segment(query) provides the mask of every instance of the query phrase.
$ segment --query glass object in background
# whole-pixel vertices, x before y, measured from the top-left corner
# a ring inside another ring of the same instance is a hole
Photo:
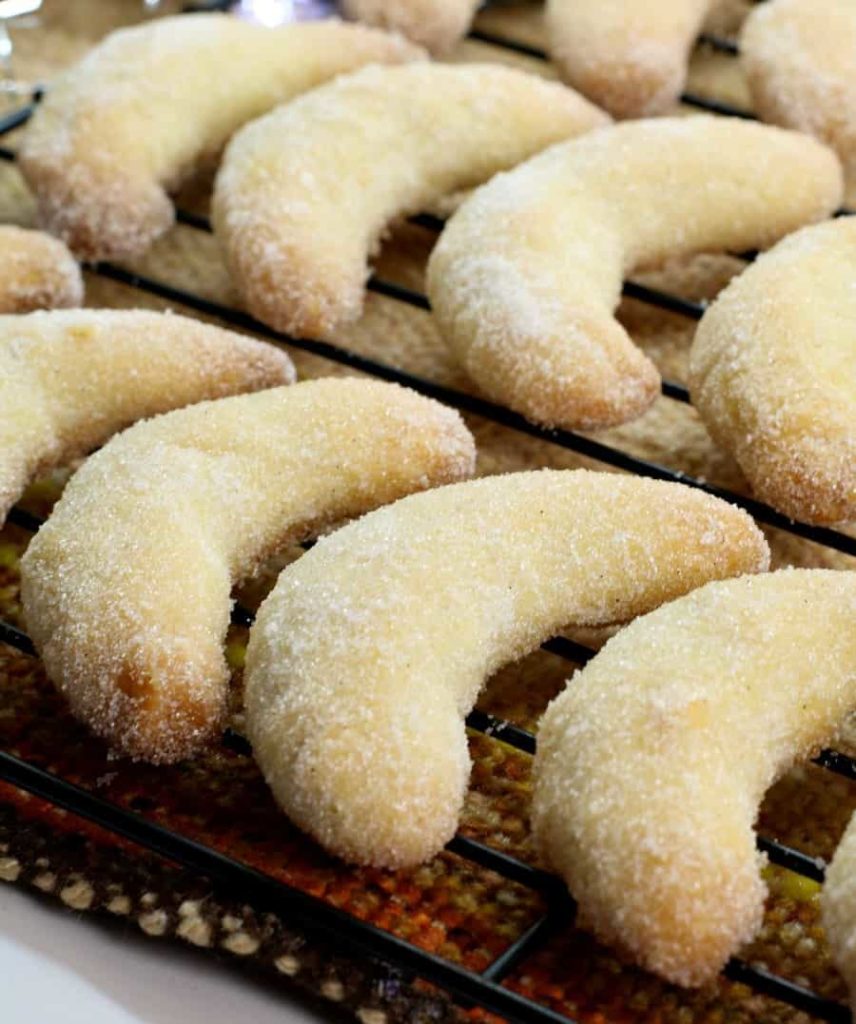
[[[22,95],[28,97],[33,93],[34,84],[18,81],[15,76],[13,59],[14,53],[13,39],[9,31],[10,23],[14,23],[15,28],[28,28],[37,27],[39,23],[38,13],[42,5],[42,0],[0,0],[0,96],[6,104],[11,100],[18,101]]]
[[[313,20],[328,17],[336,13],[336,5],[334,0],[238,0],[233,9],[234,13],[247,20],[272,27],[295,21]]]

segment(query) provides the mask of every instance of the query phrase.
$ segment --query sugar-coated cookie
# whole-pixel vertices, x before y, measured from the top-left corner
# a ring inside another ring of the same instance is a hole
[[[396,68],[374,67],[346,76],[285,105],[241,130],[228,147],[215,186],[213,221],[235,281],[252,315],[278,329],[302,336],[325,336],[361,314],[369,261],[392,220],[421,210],[445,195],[475,185],[555,142],[607,123],[607,116],[568,88],[516,69],[488,64],[459,65],[417,64]]]
[[[745,23],[740,38],[741,62],[757,113],[764,120],[803,131],[816,136],[838,152],[850,181],[856,180],[856,6],[849,0],[770,0],[755,5]]]
[[[479,0],[343,0],[342,9],[346,16],[365,23],[401,32],[404,36],[438,54],[445,54],[467,33]]]
[[[536,422],[573,428],[596,428],[625,422],[642,413],[659,393],[660,375],[615,318],[623,278],[636,269],[700,250],[741,250],[766,246],[801,225],[829,214],[841,202],[841,168],[833,152],[805,135],[737,119],[697,116],[632,122],[611,126],[556,146],[478,189],[449,221],[428,263],[428,292],[440,330],[463,367],[488,397],[507,405]]]
[[[11,225],[1,225],[0,230],[0,314],[26,313],[41,309],[52,309],[78,306],[82,303],[84,290],[80,268],[72,255],[62,242],[42,232],[25,229]]]
[[[715,0],[546,0],[546,24],[551,56],[562,78],[618,118],[639,117],[663,113],[677,101],[685,82],[689,55],[706,15]]]
[[[464,722],[486,678],[503,665],[526,654],[567,625],[621,622],[712,579],[767,568],[768,546],[749,516],[732,506],[684,486],[604,473],[547,470],[490,477],[406,498],[328,536],[282,573],[251,629],[245,672],[246,722],[254,753],[276,798],[291,819],[332,852],[349,861],[394,867],[417,864],[438,852],[456,830],[470,769]]]
[[[764,792],[795,760],[806,758],[832,739],[856,703],[856,572],[822,570],[787,570],[764,575],[711,583],[639,619],[613,637],[550,705],[539,727],[532,816],[535,841],[542,855],[566,880],[582,914],[602,939],[626,949],[639,964],[678,984],[690,987],[710,981],[741,944],[753,938],[761,922],[766,894],[753,827]]]
[[[817,523],[830,523],[856,519],[856,383],[850,370],[856,360],[856,218],[844,217],[795,232],[753,263],[725,289],[704,314],[691,349],[690,382],[693,401],[713,437],[736,458],[758,497],[791,517]]]
[[[85,310],[41,312],[20,316],[0,316],[0,523],[30,481],[39,474],[85,454],[134,421],[200,401],[293,382],[294,370],[288,355],[274,346],[185,317],[142,310]]]
[[[92,259],[124,257],[142,252],[174,222],[174,209],[168,194],[204,162],[216,156],[235,129],[278,104],[341,73],[371,62],[397,62],[420,58],[423,52],[398,37],[368,28],[330,20],[268,28],[222,14],[197,14],[163,18],[112,33],[53,83],[27,129],[19,154],[19,166],[38,199],[41,223],[68,243],[77,256]]]
[[[230,589],[278,548],[328,524],[358,514],[416,490],[468,476],[475,462],[473,441],[457,412],[396,385],[360,379],[329,378],[198,405],[139,424],[116,437],[84,464],[27,550],[20,566],[25,620],[48,673],[79,718],[121,753],[156,762],[170,762],[196,752],[223,724],[229,672],[222,648],[230,617]]]

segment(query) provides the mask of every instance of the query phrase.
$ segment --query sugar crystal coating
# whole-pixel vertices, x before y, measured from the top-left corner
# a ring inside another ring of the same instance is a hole
[[[63,243],[47,234],[10,225],[2,225],[0,229],[0,314],[30,312],[36,310],[79,306],[83,300],[83,282],[79,266]]]
[[[741,62],[757,113],[765,120],[812,134],[837,151],[845,167],[849,184],[856,183],[856,28],[856,6],[849,0],[772,0],[755,6],[745,23],[740,38]]]
[[[228,147],[214,188],[213,221],[233,276],[252,314],[275,328],[299,335],[324,336],[360,315],[369,261],[391,220],[423,210],[444,195],[473,186],[555,142],[607,123],[608,117],[570,89],[517,69],[485,64],[455,66],[425,63],[393,68],[371,67],[341,78],[275,110],[240,131]]]
[[[365,23],[400,32],[409,39],[428,48],[433,54],[444,54],[467,33],[479,0],[343,0],[342,11],[348,17]]]
[[[428,263],[428,292],[440,330],[463,367],[488,396],[543,424],[590,429],[621,423],[640,415],[659,393],[659,375],[612,314],[620,299],[622,279],[635,269],[662,263],[666,258],[706,250],[741,250],[763,247],[805,223],[827,216],[841,200],[841,169],[832,151],[804,135],[737,119],[697,116],[632,122],[607,127],[553,147],[477,190],[449,221]]]
[[[119,435],[89,459],[68,485],[52,516],[30,544],[21,565],[25,620],[49,675],[69,701],[72,711],[121,752],[156,762],[168,762],[195,752],[222,725],[229,671],[222,649],[231,611],[230,589],[279,547],[325,525],[363,512],[410,492],[467,476],[475,463],[472,438],[456,412],[399,386],[366,380],[329,378],[201,404],[140,423]]]
[[[856,574],[850,571],[786,570],[765,575],[711,583],[639,619],[614,636],[549,706],[539,727],[532,814],[535,840],[544,858],[564,876],[584,916],[603,940],[626,948],[641,965],[680,985],[693,986],[710,981],[742,943],[753,937],[761,922],[766,891],[753,827],[764,792],[786,769],[833,739],[856,704]]]
[[[706,312],[694,338],[690,363],[690,385],[694,403],[712,436],[736,458],[758,497],[791,517],[818,523],[831,523],[856,519],[856,386],[851,369],[856,355],[856,219],[844,217],[797,231],[758,259],[729,284]]]
[[[767,568],[767,544],[749,516],[730,505],[684,486],[604,473],[547,470],[490,477],[406,498],[332,534],[284,571],[261,608],[251,632],[245,669],[247,729],[258,761],[275,796],[289,816],[328,849],[347,860],[384,866],[413,865],[436,854],[455,831],[470,769],[463,719],[487,677],[502,665],[529,652],[566,625],[621,622],[714,578]]]
[[[203,162],[217,155],[236,128],[278,104],[343,72],[371,62],[395,62],[421,58],[423,52],[394,35],[333,20],[268,28],[219,13],[159,19],[112,33],[53,83],[29,125],[19,155],[19,166],[38,199],[41,219],[47,228],[64,239],[79,256],[93,259],[126,257],[143,251],[173,223],[174,211],[168,195]]]
[[[85,454],[134,421],[200,401],[293,382],[294,370],[288,355],[271,345],[185,317],[142,310],[82,310],[0,316],[0,522],[34,476]]]
[[[685,82],[689,55],[705,17],[716,0],[555,0],[547,0],[546,22],[551,56],[564,79],[618,118],[640,117],[662,113],[676,102]]]

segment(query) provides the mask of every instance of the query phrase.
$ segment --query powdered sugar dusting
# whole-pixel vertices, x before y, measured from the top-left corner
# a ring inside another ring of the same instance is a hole
[[[841,218],[796,232],[753,263],[721,293],[700,322],[691,353],[690,384],[694,402],[713,437],[736,458],[759,497],[792,517],[823,524],[856,519],[856,382],[852,369],[856,351],[856,218]]]
[[[474,442],[456,412],[393,384],[344,378],[333,378],[203,403],[140,423],[116,437],[88,460],[72,479],[50,518],[31,543],[22,562],[22,592],[26,622],[49,675],[68,699],[74,713],[121,752],[161,763],[189,755],[213,735],[223,719],[228,673],[222,647],[229,620],[231,588],[277,548],[331,522],[355,515],[410,492],[470,475],[474,462]]]
[[[466,33],[478,4],[472,0],[343,0],[342,9],[346,16],[368,24],[398,31],[411,40],[426,47],[434,54],[445,54]]]
[[[140,310],[86,310],[0,316],[0,521],[34,476],[85,454],[133,421],[195,402],[292,382],[295,373],[288,355],[274,346],[185,317]]]
[[[856,6],[849,0],[771,0],[755,7],[744,25],[740,40],[741,59],[756,109],[763,119],[815,135],[836,150],[845,166],[849,185],[856,185],[856,76],[853,71],[856,60]]]
[[[213,221],[235,279],[252,314],[277,329],[308,336],[327,336],[338,326],[360,316],[369,259],[393,219],[428,208],[444,195],[473,186],[557,141],[606,123],[607,116],[569,89],[515,69],[492,65],[411,64],[401,68],[373,67],[345,76],[280,108],[243,129],[229,145],[215,186]]]
[[[83,283],[80,269],[70,252],[60,241],[40,232],[3,224],[0,228],[0,313],[25,313],[40,309],[71,307],[80,305],[83,299]]]
[[[334,533],[285,570],[260,610],[250,638],[245,676],[247,725],[256,756],[279,802],[293,820],[333,852],[349,860],[395,867],[429,859],[455,831],[469,771],[463,721],[486,677],[504,663],[524,655],[565,625],[623,621],[710,579],[767,568],[768,551],[762,536],[746,513],[686,487],[609,474],[563,471],[543,471],[491,477],[406,498]]]
[[[737,947],[754,935],[761,921],[765,894],[753,827],[763,793],[789,766],[831,741],[856,703],[856,639],[851,625],[856,611],[856,575],[848,571],[788,570],[767,575],[712,583],[640,619],[616,635],[549,706],[539,728],[533,812],[534,832],[542,854],[566,879],[585,916],[603,939],[629,950],[638,963],[681,985],[699,985],[714,977]]]
[[[640,117],[663,113],[676,102],[686,77],[689,52],[695,41],[706,15],[717,0],[547,0],[546,21],[551,55],[564,79],[618,118]]]
[[[218,153],[236,128],[276,105],[343,72],[374,61],[397,62],[421,58],[423,52],[393,35],[332,20],[267,28],[217,13],[159,19],[113,33],[55,82],[27,128],[18,164],[37,196],[43,223],[86,258],[117,258],[141,252],[172,223],[174,212],[166,192],[177,187],[202,158]]]
[[[428,292],[441,332],[466,370],[487,395],[538,422],[574,428],[615,425],[639,415],[658,394],[659,376],[650,361],[636,348],[613,315],[624,275],[672,256],[707,250],[763,247],[802,224],[829,214],[841,200],[841,170],[832,152],[805,136],[739,120],[701,116],[645,121],[610,126],[553,147],[474,192],[447,225],[428,263]]]

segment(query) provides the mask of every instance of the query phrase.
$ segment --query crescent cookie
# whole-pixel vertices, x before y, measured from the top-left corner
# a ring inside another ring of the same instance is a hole
[[[30,312],[35,310],[79,306],[83,300],[83,282],[79,266],[63,243],[44,233],[3,224],[0,228],[0,314]]]
[[[45,471],[88,453],[134,421],[199,401],[293,382],[295,373],[288,355],[274,346],[182,316],[138,310],[88,310],[39,312],[23,316],[0,316],[0,523],[30,481]]]
[[[764,247],[800,225],[827,215],[839,204],[842,188],[841,169],[833,153],[807,136],[737,119],[699,116],[634,122],[611,126],[552,148],[476,191],[449,221],[428,263],[428,293],[441,331],[460,363],[485,394],[539,423],[574,428],[596,428],[623,423],[641,414],[659,393],[660,374],[615,318],[623,278],[638,268],[697,251]]]
[[[525,655],[568,624],[598,624],[626,620],[711,579],[767,568],[768,546],[749,516],[732,506],[683,486],[604,473],[547,470],[490,477],[401,500],[323,539],[283,573],[260,610],[250,635],[245,672],[246,723],[255,756],[276,798],[291,819],[332,852],[348,861],[393,867],[418,864],[436,854],[455,832],[470,770],[464,722],[486,678],[504,664]]]
[[[822,922],[833,960],[839,969],[848,986],[852,1006],[856,1006],[856,814],[850,822],[826,871],[821,898]]]
[[[424,46],[435,54],[445,54],[467,33],[479,0],[343,0],[342,9],[345,15],[358,21],[400,32],[409,39]]]
[[[631,118],[663,113],[677,101],[685,83],[689,54],[713,0],[550,0],[546,1],[546,23],[550,54],[562,78],[618,118]]]
[[[510,167],[552,143],[606,123],[609,118],[570,89],[516,69],[494,65],[419,64],[396,68],[372,67],[340,79],[274,111],[240,131],[229,146],[216,182],[212,219],[236,283],[253,315],[271,326],[296,335],[323,336],[360,316],[369,261],[391,220],[424,209],[439,197],[480,183],[500,169]]]
[[[795,760],[806,758],[831,739],[856,703],[856,574],[848,571],[787,570],[766,575],[712,583],[635,621],[609,641],[548,708],[539,727],[532,815],[534,837],[541,854],[566,880],[584,916],[603,940],[624,947],[641,965],[675,983],[692,987],[711,980],[739,946],[754,936],[762,920],[766,891],[753,827],[764,792]]]
[[[278,104],[343,72],[371,62],[398,62],[421,57],[421,51],[393,35],[336,21],[305,23],[270,29],[221,14],[198,14],[160,19],[112,33],[75,66],[58,78],[33,116],[19,152],[19,166],[38,199],[41,221],[82,257],[93,259],[125,257],[140,253],[173,224],[174,210],[168,195],[204,161],[217,154],[236,128]]]
[[[856,6],[850,0],[771,0],[753,7],[744,25],[740,39],[741,60],[756,111],[762,119],[813,134],[838,152],[850,179],[856,175]]]
[[[22,596],[26,623],[48,673],[69,702],[72,712],[120,752],[155,762],[171,762],[196,752],[223,724],[229,672],[222,648],[230,617],[232,586],[279,548],[328,523],[356,515],[415,490],[467,476],[474,466],[474,441],[456,412],[397,385],[358,379],[332,378],[201,404],[139,424],[116,437],[84,464],[27,550],[21,564]]]
[[[729,284],[703,316],[691,349],[690,382],[693,401],[713,438],[736,458],[757,496],[789,516],[814,523],[831,523],[856,519],[856,386],[850,370],[856,357],[856,218],[844,217],[796,232],[759,258]]]

